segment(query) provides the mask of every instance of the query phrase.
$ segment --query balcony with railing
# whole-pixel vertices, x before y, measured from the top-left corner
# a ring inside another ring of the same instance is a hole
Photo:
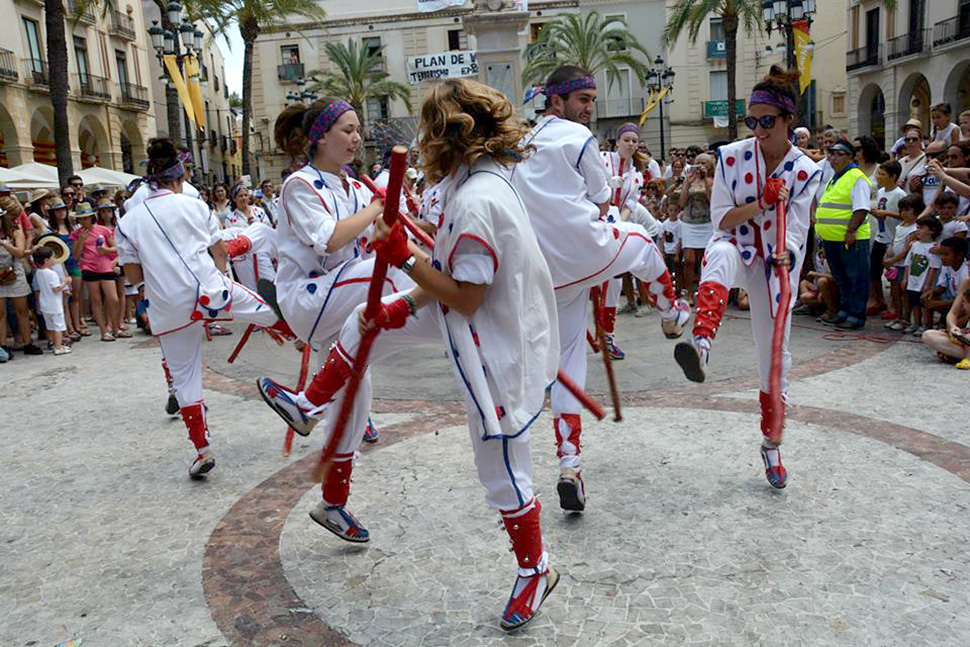
[[[42,59],[27,58],[22,60],[26,83],[33,88],[47,90],[49,86],[49,68],[47,62]]]
[[[867,46],[847,52],[846,67],[846,71],[852,71],[868,67],[879,65],[879,45],[871,47]]]
[[[924,29],[899,36],[889,40],[886,46],[887,52],[887,60],[892,61],[901,58],[928,52],[930,48],[932,29]]]
[[[68,6],[69,18],[77,18],[80,22],[85,22],[92,25],[96,23],[96,17],[94,12],[89,6],[82,9],[81,6],[77,0],[69,0]]]
[[[110,20],[109,26],[111,34],[130,40],[134,40],[136,36],[134,20],[128,14],[120,12],[116,10],[109,10]]]
[[[138,109],[145,110],[150,107],[150,103],[148,99],[148,91],[146,87],[129,83],[120,83],[122,103],[128,106]]]
[[[220,137],[220,149],[224,154],[228,149],[228,138],[225,134]]]
[[[14,52],[6,49],[0,48],[0,82],[9,81],[17,82],[19,79],[16,62],[16,57]]]
[[[200,67],[199,78],[200,82],[207,82],[209,77],[208,76],[208,69],[205,64],[201,64]]]
[[[933,27],[933,44],[935,47],[944,46],[970,38],[970,19],[965,15],[959,15],[937,23]]]
[[[111,84],[108,79],[90,74],[75,74],[76,85],[81,99],[92,99],[100,101],[106,101],[111,99]]]
[[[208,139],[210,147],[215,148],[218,143],[218,136],[215,130],[210,130]]]
[[[304,65],[301,63],[291,63],[291,64],[278,65],[278,80],[286,82],[294,82],[299,79],[302,79],[304,75]]]

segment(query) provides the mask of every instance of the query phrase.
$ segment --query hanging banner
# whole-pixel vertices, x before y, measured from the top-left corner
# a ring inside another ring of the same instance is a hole
[[[666,94],[670,91],[670,87],[665,87],[658,92],[651,90],[649,98],[644,109],[641,113],[639,118],[638,127],[642,129],[647,119],[649,113],[656,107]]]
[[[438,11],[452,7],[459,7],[465,5],[465,0],[417,0],[417,8],[418,12],[433,12]]]
[[[200,71],[200,67],[198,59],[194,56],[187,56],[184,60],[184,66],[188,90],[196,117],[197,126],[201,129],[205,128],[205,120],[204,103],[201,90]]]
[[[187,115],[190,120],[194,123],[196,122],[195,116],[190,97],[183,77],[179,69],[175,55],[164,55],[163,59],[171,81],[175,87]]]
[[[431,81],[462,77],[474,76],[478,75],[478,65],[475,51],[452,51],[444,53],[410,57],[407,63],[408,82],[413,85],[426,81]]]
[[[802,95],[811,84],[812,78],[812,70],[811,72],[814,44],[811,40],[809,29],[809,23],[806,19],[792,22],[793,33],[796,55],[796,61],[799,72],[799,82],[800,92]]]

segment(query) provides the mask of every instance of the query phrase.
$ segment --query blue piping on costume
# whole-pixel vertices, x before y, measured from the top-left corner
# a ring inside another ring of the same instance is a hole
[[[574,167],[578,170],[582,159],[586,149],[591,141],[595,141],[596,139],[595,135],[591,135],[586,141],[583,146],[581,150],[580,154]]]
[[[464,384],[477,408],[482,421],[483,429],[485,426],[485,418],[484,413],[467,379],[459,361],[457,349],[455,348],[446,317],[443,315],[442,317],[447,335],[452,358],[458,370]]]
[[[517,484],[513,473],[511,467],[508,455],[508,438],[503,438],[503,456],[506,468],[508,474],[517,498],[520,507],[524,506],[525,504],[522,494]]]
[[[814,177],[821,174],[821,170],[817,170],[810,175],[803,186],[801,191],[795,197],[799,197],[803,194]]]
[[[487,441],[499,438],[508,439],[513,439],[517,438],[530,429],[533,424],[541,414],[544,407],[544,403],[528,422],[517,432],[513,435],[489,436],[484,439]],[[546,387],[547,394],[555,383],[555,382],[555,380]]]
[[[341,265],[329,289],[326,297],[316,319],[308,337],[308,343],[312,339],[319,322],[332,294],[333,289],[339,281],[340,277],[346,268],[350,265],[350,261],[348,260]]]

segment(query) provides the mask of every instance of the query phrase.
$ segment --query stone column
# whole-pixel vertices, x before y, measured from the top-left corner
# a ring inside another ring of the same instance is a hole
[[[530,12],[501,8],[490,11],[485,0],[476,0],[476,8],[473,13],[464,17],[463,26],[468,33],[476,37],[476,55],[479,72],[478,80],[506,94],[517,108],[521,109],[523,95],[521,77],[525,38],[520,34],[528,23]],[[495,0],[491,0],[497,6],[501,5]]]

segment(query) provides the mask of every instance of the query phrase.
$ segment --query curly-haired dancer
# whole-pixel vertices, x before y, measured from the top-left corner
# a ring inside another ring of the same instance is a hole
[[[519,144],[528,131],[505,96],[475,81],[449,80],[435,87],[422,105],[419,144],[425,176],[438,184],[443,216],[431,259],[409,244],[400,223],[389,231],[379,219],[376,243],[392,265],[403,269],[418,287],[385,297],[374,324],[382,329],[371,348],[370,361],[375,363],[417,342],[436,341],[444,346],[465,399],[476,467],[490,506],[500,511],[518,562],[517,578],[500,623],[507,630],[527,624],[559,579],[549,566],[540,531],[540,505],[533,492],[529,430],[543,407],[547,388],[555,379],[558,363],[558,338],[552,280],[519,197],[506,179],[507,169],[528,153]],[[365,324],[363,303],[345,323],[329,359],[300,398],[319,406],[332,401],[348,380]],[[337,456],[354,456],[361,438],[348,436],[337,449]],[[356,399],[350,425],[365,419],[369,401]],[[367,541],[367,533],[354,518],[354,533],[336,533],[351,541]],[[340,478],[341,491],[323,494],[346,502],[350,479]]]

